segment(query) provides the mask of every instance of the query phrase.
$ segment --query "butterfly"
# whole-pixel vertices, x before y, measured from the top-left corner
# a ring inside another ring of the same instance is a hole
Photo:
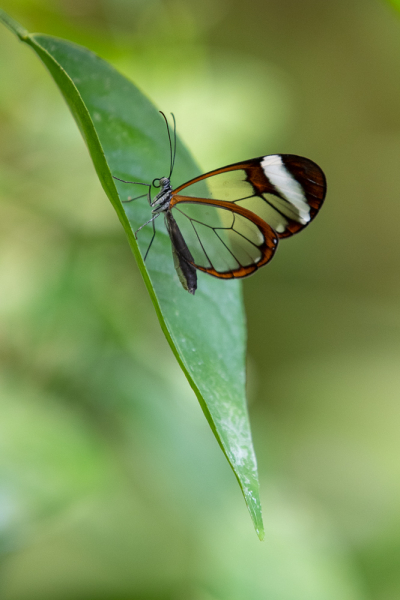
[[[174,265],[183,288],[193,295],[197,288],[197,270],[221,279],[233,279],[247,277],[269,262],[273,258],[279,240],[290,236],[304,229],[315,217],[322,205],[326,194],[326,178],[319,166],[309,159],[291,154],[274,154],[246,160],[219,168],[199,176],[173,189],[170,181],[175,163],[176,149],[176,124],[174,114],[174,149],[172,144],[169,126],[165,114],[160,111],[166,123],[170,147],[170,171],[168,177],[155,178],[152,183],[130,182],[114,177],[120,181],[148,186],[148,193],[125,201],[129,202],[147,196],[152,213],[152,217],[136,231],[135,235],[145,226],[152,223],[153,234],[145,255],[146,259],[156,234],[155,221],[162,213],[171,242]],[[161,189],[151,201],[151,185]]]

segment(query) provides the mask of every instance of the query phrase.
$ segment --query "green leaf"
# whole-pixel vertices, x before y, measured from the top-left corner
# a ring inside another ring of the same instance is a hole
[[[154,178],[167,175],[169,170],[169,144],[163,119],[151,102],[129,81],[106,62],[88,50],[64,40],[40,34],[30,34],[0,9],[0,20],[24,42],[31,46],[46,66],[64,97],[87,145],[100,181],[124,228],[155,307],[162,328],[171,347],[198,399],[211,428],[238,480],[259,537],[264,538],[256,461],[252,443],[245,396],[245,366],[246,330],[240,283],[220,281],[199,272],[198,290],[194,296],[183,290],[173,265],[170,241],[161,218],[157,222],[157,235],[145,265],[142,258],[152,234],[148,226],[139,233],[139,247],[133,233],[150,218],[150,209],[145,199],[123,204],[122,200],[142,194],[147,188],[116,182],[111,175],[130,181],[151,182]],[[173,177],[173,188],[200,173],[189,153],[178,139],[176,164]]]

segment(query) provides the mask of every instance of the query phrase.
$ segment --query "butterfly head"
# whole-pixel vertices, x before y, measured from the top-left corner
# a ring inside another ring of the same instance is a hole
[[[163,190],[167,188],[170,188],[170,179],[167,177],[163,177],[161,178],[157,178],[153,180],[152,185],[157,188],[161,188]]]

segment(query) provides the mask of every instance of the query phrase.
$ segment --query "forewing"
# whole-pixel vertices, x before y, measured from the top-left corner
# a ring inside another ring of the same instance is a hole
[[[205,198],[221,200],[249,210],[257,215],[271,226],[280,238],[287,237],[303,229],[317,214],[324,200],[326,192],[326,180],[323,172],[313,161],[294,155],[283,154],[261,157],[227,166],[205,174],[186,183],[174,190],[172,205],[184,198]],[[207,192],[204,188],[207,183]]]
[[[216,277],[226,279],[246,277],[268,262],[273,257],[278,241],[276,234],[263,220],[247,210],[234,204],[208,199],[197,199],[176,202],[171,211],[193,259],[192,264],[198,269]]]

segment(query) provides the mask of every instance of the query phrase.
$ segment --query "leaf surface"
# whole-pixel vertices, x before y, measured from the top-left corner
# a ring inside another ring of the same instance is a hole
[[[30,34],[1,10],[0,20],[24,42],[30,45],[46,66],[64,97],[86,143],[101,183],[125,230],[157,313],[163,331],[197,398],[213,432],[236,476],[243,493],[258,535],[262,539],[263,531],[256,460],[252,443],[245,396],[245,371],[246,329],[240,282],[218,280],[199,272],[197,295],[192,296],[182,288],[173,264],[170,240],[161,217],[157,219],[157,234],[145,265],[143,259],[152,232],[149,226],[139,232],[139,246],[133,233],[150,218],[151,212],[146,197],[126,204],[121,201],[145,193],[145,186],[123,184],[114,180],[112,175],[127,180],[148,183],[169,173],[169,145],[164,121],[156,108],[133,84],[106,62],[85,48],[64,40],[41,34]],[[178,139],[176,163],[171,185],[175,187],[200,173],[190,154]]]

